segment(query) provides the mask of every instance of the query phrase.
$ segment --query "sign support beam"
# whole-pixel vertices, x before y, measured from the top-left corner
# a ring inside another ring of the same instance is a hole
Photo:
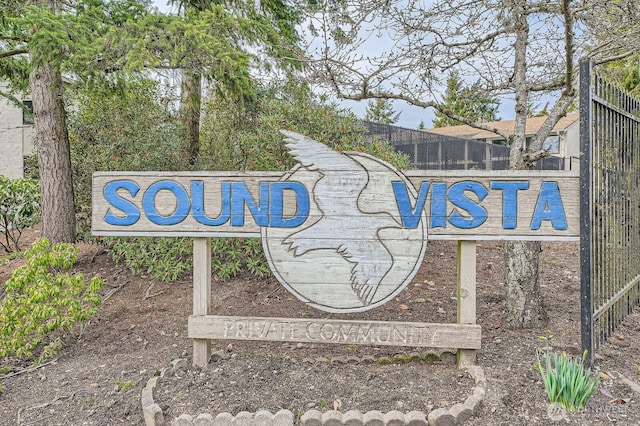
[[[211,249],[210,238],[194,238],[193,257],[193,316],[205,316],[210,314],[211,308]],[[201,368],[207,365],[211,356],[211,339],[193,339],[193,365]]]
[[[476,241],[459,240],[458,242],[457,271],[457,324],[476,324]],[[463,349],[457,349],[457,365],[462,368],[475,364],[475,350]]]

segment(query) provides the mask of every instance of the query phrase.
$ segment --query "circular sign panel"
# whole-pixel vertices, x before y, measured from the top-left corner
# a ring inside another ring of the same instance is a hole
[[[276,277],[287,289],[301,300],[321,310],[329,312],[356,312],[368,310],[381,305],[392,299],[411,281],[422,262],[426,247],[427,235],[426,214],[422,211],[416,226],[404,227],[396,200],[396,190],[416,206],[416,191],[404,175],[388,163],[366,154],[339,152],[299,134],[284,131],[290,152],[300,164],[281,179],[285,181],[299,182],[307,188],[309,211],[307,219],[295,228],[264,227],[261,232],[263,248],[269,264]],[[296,214],[295,207],[283,205],[284,213],[292,216]]]

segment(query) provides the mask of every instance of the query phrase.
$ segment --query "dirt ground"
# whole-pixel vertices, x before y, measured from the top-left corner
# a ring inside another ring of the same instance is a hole
[[[192,344],[187,337],[187,318],[192,308],[192,288],[189,277],[179,282],[165,283],[133,274],[111,260],[110,255],[97,246],[79,245],[82,257],[76,269],[88,276],[98,274],[104,279],[103,304],[79,341],[71,342],[47,365],[27,371],[13,365],[14,372],[0,377],[0,425],[86,425],[143,424],[140,396],[142,388],[157,369],[182,356],[191,362]],[[336,364],[305,362],[307,358],[372,355],[377,357],[416,352],[415,348],[388,348],[232,341],[213,341],[213,349],[225,351],[226,358],[212,363],[205,369],[185,368],[160,384],[157,399],[169,419],[184,412],[191,414],[267,410],[289,409],[300,417],[306,409],[373,410],[427,411],[464,401],[474,383],[446,354],[439,360],[389,364]],[[541,285],[550,321],[545,329],[514,331],[502,327],[504,301],[500,244],[483,242],[478,244],[478,322],[482,327],[482,349],[477,352],[477,363],[484,368],[489,390],[480,414],[466,423],[472,425],[507,425],[552,424],[542,381],[534,366],[537,350],[546,346],[539,336],[548,336],[555,350],[580,355],[579,314],[579,263],[577,243],[543,243]],[[597,355],[596,371],[607,373],[584,411],[566,415],[559,424],[598,425],[640,425],[640,309],[636,309]],[[438,322],[456,322],[456,243],[431,241],[422,269],[410,285],[394,300],[367,313],[334,315],[330,318]],[[213,312],[226,315],[323,318],[328,315],[304,305],[273,279],[261,280],[243,277],[224,283],[214,277]],[[5,259],[0,261],[0,283],[4,283],[22,259]]]

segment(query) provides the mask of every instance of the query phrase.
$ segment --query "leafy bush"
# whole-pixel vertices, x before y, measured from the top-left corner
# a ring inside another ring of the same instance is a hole
[[[87,239],[90,234],[91,190],[92,173],[96,171],[114,171],[121,170],[148,171],[181,170],[187,167],[186,159],[182,155],[182,145],[179,122],[173,115],[167,99],[158,95],[158,83],[148,80],[127,81],[126,93],[118,90],[96,89],[78,95],[74,102],[77,106],[76,113],[71,116],[69,122],[76,211],[78,215],[78,237]]]
[[[186,272],[191,270],[193,250],[190,239],[170,237],[120,237],[112,239],[111,252],[113,259],[117,262],[122,262],[136,274],[146,274],[164,281],[173,281],[179,278]]]
[[[23,172],[24,177],[37,181],[40,179],[38,165],[38,161],[37,154],[34,154],[24,157],[24,161]]]
[[[569,359],[566,352],[559,354],[555,353],[551,356],[549,348],[545,352],[543,365],[539,357],[535,365],[542,377],[546,392],[551,403],[558,403],[568,411],[578,411],[586,406],[588,400],[597,386],[599,381],[599,375],[591,381],[591,368],[585,369],[584,364],[587,353],[585,350],[581,359]]]
[[[221,279],[226,280],[232,278],[242,271],[246,271],[259,278],[263,278],[270,275],[271,272],[263,252],[260,238],[229,238],[225,239],[212,239],[212,269]]]
[[[375,155],[402,170],[408,166],[408,157],[393,150],[392,146],[387,143],[377,142],[365,142],[364,137],[366,129],[351,111],[339,108],[336,104],[328,103],[322,98],[317,98],[304,86],[287,85],[263,88],[256,101],[250,105],[231,99],[222,99],[218,97],[209,100],[205,105],[206,113],[202,123],[201,135],[200,168],[207,170],[261,170],[286,171],[295,165],[295,161],[286,148],[281,129],[287,129],[303,134],[340,151],[358,151]]]
[[[40,202],[40,191],[38,182],[30,179],[10,179],[0,174],[0,231],[2,231],[4,241],[0,241],[0,247],[4,248],[7,252],[16,251],[20,251],[19,241],[23,229],[33,226],[39,220]]]
[[[54,355],[62,347],[62,339],[68,336],[80,336],[88,319],[96,313],[101,301],[98,291],[102,288],[102,280],[94,276],[87,285],[82,274],[71,274],[63,271],[71,268],[77,260],[77,250],[73,245],[61,244],[52,246],[46,239],[38,242],[26,253],[27,264],[16,269],[5,285],[6,294],[0,302],[0,357],[15,357],[19,359],[30,359],[36,356],[41,361]]]
[[[111,253],[116,262],[122,262],[136,274],[147,274],[155,278],[165,281],[173,281],[181,277],[192,269],[192,261],[193,249],[191,239],[170,237],[122,237],[112,239]],[[212,239],[212,271],[224,280],[234,277],[242,271],[247,271],[256,277],[265,277],[271,273],[263,253],[259,238],[225,238],[223,239]]]

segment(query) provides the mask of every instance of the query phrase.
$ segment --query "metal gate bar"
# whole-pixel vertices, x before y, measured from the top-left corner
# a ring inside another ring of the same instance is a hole
[[[580,112],[581,154],[581,328],[583,349],[588,351],[591,362],[595,352],[640,301],[640,102],[612,83],[608,82],[595,71],[589,61],[582,61],[580,69]]]

